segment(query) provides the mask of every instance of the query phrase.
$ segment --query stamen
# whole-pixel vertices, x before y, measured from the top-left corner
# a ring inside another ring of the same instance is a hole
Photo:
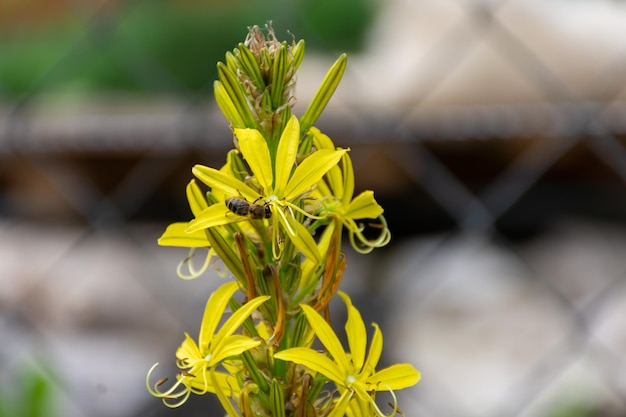
[[[214,252],[212,248],[208,248],[207,256],[205,258],[204,262],[200,268],[201,269],[196,269],[193,263],[193,257],[194,257],[196,248],[190,248],[188,257],[182,260],[178,265],[176,270],[178,276],[182,279],[187,280],[191,280],[197,278],[203,274],[208,268],[214,255]],[[188,271],[183,271],[183,266],[186,266]]]
[[[393,401],[394,402],[389,404],[392,405],[392,412],[389,414],[384,414],[380,409],[373,398],[371,399],[371,403],[375,410],[376,416],[381,417],[394,417],[399,412],[403,417],[404,415],[398,407],[397,397],[392,389],[387,385],[386,387],[388,392],[391,394]]]

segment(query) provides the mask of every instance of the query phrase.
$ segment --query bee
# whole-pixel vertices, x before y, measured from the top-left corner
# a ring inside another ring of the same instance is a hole
[[[243,198],[237,197],[229,197],[225,202],[227,208],[236,215],[242,216],[246,216],[252,219],[258,220],[259,219],[267,219],[271,217],[271,212],[269,203],[259,204],[257,202],[260,198],[251,203]]]

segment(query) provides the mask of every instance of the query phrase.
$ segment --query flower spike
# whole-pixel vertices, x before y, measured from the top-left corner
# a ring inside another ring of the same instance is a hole
[[[365,253],[389,243],[390,233],[382,210],[370,189],[357,193],[350,149],[339,147],[314,125],[328,104],[345,71],[347,59],[343,53],[331,67],[301,118],[294,115],[296,73],[304,58],[305,41],[279,42],[270,22],[263,28],[250,26],[248,36],[217,64],[218,78],[213,84],[216,102],[232,130],[233,149],[229,150],[221,167],[195,165],[185,191],[191,214],[187,220],[169,225],[157,241],[160,246],[188,247],[188,255],[176,268],[182,279],[200,278],[209,267],[219,266],[223,283],[208,296],[196,338],[187,332],[175,353],[178,372],[173,382],[162,379],[152,382],[158,363],[151,367],[145,378],[147,391],[171,408],[184,404],[191,395],[215,394],[228,417],[392,417],[403,412],[398,407],[395,391],[417,384],[421,375],[411,364],[401,363],[377,370],[383,347],[382,330],[373,322],[370,337],[359,311],[346,294],[338,290],[349,262],[341,247],[344,233],[356,251]],[[331,327],[330,303],[337,293],[347,308],[346,347]],[[391,398],[391,412],[385,414],[377,403],[376,393],[386,391]],[[312,349],[316,343],[324,347],[323,351]]]

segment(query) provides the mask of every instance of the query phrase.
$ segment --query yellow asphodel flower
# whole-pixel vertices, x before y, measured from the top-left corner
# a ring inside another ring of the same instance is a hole
[[[296,159],[300,136],[300,126],[296,117],[291,117],[280,137],[275,157],[271,155],[266,141],[260,132],[254,129],[234,129],[239,144],[239,148],[255,179],[261,187],[260,191],[233,176],[212,168],[197,164],[192,170],[195,176],[214,190],[222,192],[227,196],[244,198],[248,203],[268,205],[273,221],[273,243],[277,245],[280,241],[278,234],[279,224],[296,247],[307,257],[319,262],[321,256],[313,238],[304,225],[296,220],[294,212],[299,212],[308,215],[293,202],[312,190],[329,169],[336,165],[347,150],[343,149],[324,149],[313,152],[300,163],[296,165]],[[231,213],[224,202],[220,202],[206,208],[190,222],[187,229],[190,234],[200,230],[235,222],[245,221],[249,218]]]
[[[247,336],[235,333],[244,321],[262,304],[271,297],[267,296],[256,297],[245,304],[228,318],[217,332],[215,332],[230,299],[238,289],[238,283],[232,282],[221,286],[211,295],[206,305],[197,344],[189,334],[185,334],[185,339],[176,352],[178,367],[183,370],[178,374],[176,384],[166,391],[160,391],[159,387],[164,381],[157,382],[153,389],[149,383],[149,378],[156,365],[151,368],[146,378],[146,385],[152,395],[162,398],[165,404],[171,407],[176,407],[185,402],[191,393],[202,394],[209,392],[216,393],[222,404],[231,415],[235,415],[232,404],[225,396],[235,394],[239,391],[239,387],[234,377],[215,369],[225,360],[231,358],[260,345],[261,341],[253,339]]]
[[[355,250],[361,253],[367,253],[378,247],[382,247],[388,243],[391,236],[383,215],[383,209],[375,200],[373,191],[367,190],[353,198],[355,185],[354,172],[350,156],[346,153],[341,158],[341,169],[337,166],[333,166],[327,173],[325,179],[320,182],[315,193],[319,200],[322,207],[321,214],[328,215],[338,218],[348,231],[350,241]],[[368,239],[363,235],[364,227],[356,221],[362,219],[380,219],[381,232],[375,240]],[[320,132],[317,128],[313,127],[310,131],[313,137],[313,141],[318,149],[334,149],[334,144],[328,136]]]
[[[341,395],[329,416],[342,416],[350,408],[350,415],[360,415],[359,410],[369,410],[380,416],[384,416],[376,404],[372,393],[379,391],[392,391],[412,386],[420,380],[420,374],[411,364],[396,364],[379,371],[375,369],[380,358],[383,343],[382,334],[378,326],[373,323],[374,335],[366,358],[367,340],[366,327],[357,309],[353,306],[349,297],[344,292],[339,292],[347,307],[348,313],[347,323],[345,327],[350,353],[345,352],[338,338],[326,320],[312,308],[306,305],[301,306],[312,329],[326,349],[330,356],[321,353],[309,348],[297,347],[284,350],[275,354],[275,358],[303,365],[315,372],[320,373],[335,383]]]
[[[178,265],[177,270],[178,276],[184,279],[190,279],[197,278],[207,269],[214,254],[214,250],[210,247],[210,243],[202,229],[191,233],[186,232],[190,222],[177,222],[169,225],[158,240],[158,244],[163,246],[186,247],[190,249],[189,256]],[[208,207],[206,200],[199,198],[193,198],[193,194],[199,192],[198,188],[193,179],[186,187],[187,197],[188,202],[193,215],[196,216]],[[204,262],[200,269],[196,270],[192,263],[192,259],[197,248],[206,248],[208,252]],[[183,273],[183,267],[186,263],[190,273]]]

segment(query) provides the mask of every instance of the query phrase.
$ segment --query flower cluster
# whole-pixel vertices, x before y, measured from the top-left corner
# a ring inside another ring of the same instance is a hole
[[[344,54],[333,64],[305,113],[298,119],[291,113],[296,71],[304,55],[304,42],[278,42],[271,27],[252,27],[245,42],[226,55],[225,63],[218,63],[219,80],[214,83],[216,101],[233,130],[234,145],[221,169],[198,165],[191,170],[196,178],[187,185],[187,197],[193,217],[189,222],[170,224],[159,240],[160,245],[188,247],[191,255],[178,266],[181,278],[198,278],[210,265],[223,265],[225,275],[235,278],[219,287],[208,299],[197,342],[188,333],[176,353],[179,370],[176,382],[164,389],[165,379],[149,384],[156,365],[149,371],[146,382],[150,394],[162,398],[166,405],[176,407],[193,394],[215,393],[229,416],[313,417],[318,416],[385,416],[376,402],[376,391],[388,391],[395,400],[389,416],[398,412],[394,391],[416,384],[421,375],[408,363],[375,370],[382,351],[382,333],[377,325],[368,351],[366,325],[346,294],[338,291],[347,260],[341,250],[342,234],[345,229],[353,247],[363,254],[388,243],[390,236],[381,207],[370,190],[354,196],[355,180],[349,149],[337,148],[330,138],[313,126],[339,83],[347,62]],[[330,325],[329,302],[336,293],[343,299],[348,311],[346,330],[349,350],[345,350]],[[200,268],[194,266],[193,257],[200,248],[207,252]],[[377,238],[369,239],[363,232],[368,226],[379,232]],[[316,340],[324,346],[323,353],[312,347]],[[236,301],[237,290],[246,295],[243,302]]]

